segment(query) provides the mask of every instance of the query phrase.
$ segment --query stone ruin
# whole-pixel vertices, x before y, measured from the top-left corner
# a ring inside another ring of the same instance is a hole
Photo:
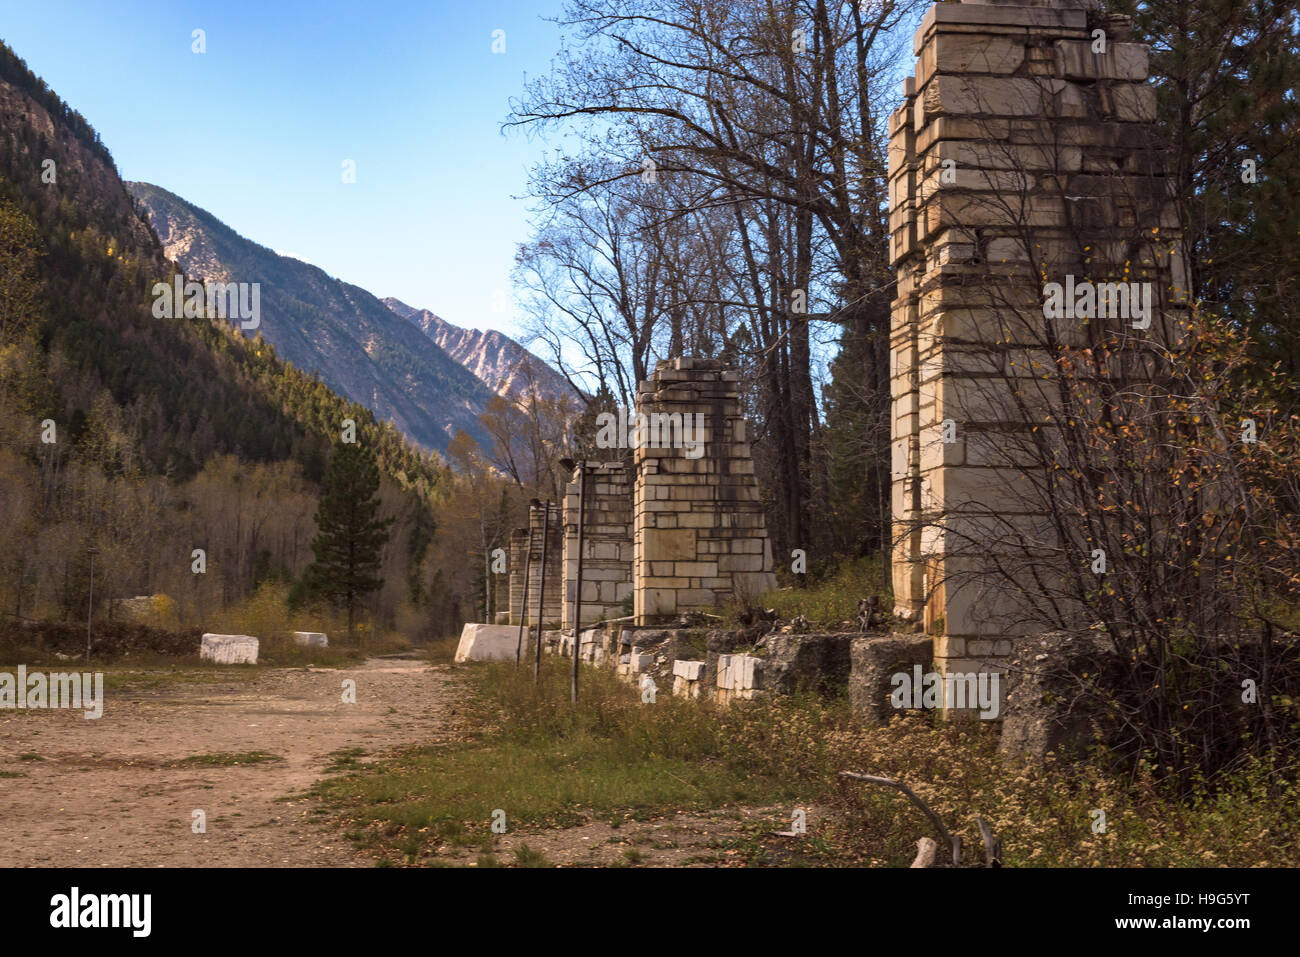
[[[738,393],[739,373],[714,359],[684,358],[662,361],[637,391],[637,414],[657,418],[661,429],[634,449],[632,463],[587,463],[582,624],[605,622],[581,634],[582,658],[614,664],[629,681],[671,680],[672,694],[724,701],[803,686],[846,688],[855,710],[888,718],[891,675],[935,666],[941,674],[1001,670],[1036,629],[1000,565],[1007,543],[991,530],[1008,528],[1051,551],[1044,510],[1015,489],[1036,463],[1019,452],[1051,398],[1036,371],[1060,343],[1083,347],[1102,331],[1122,329],[1137,315],[1118,311],[1121,282],[1155,293],[1142,324],[1133,323],[1131,377],[1143,375],[1142,347],[1176,346],[1186,301],[1186,271],[1175,246],[1178,222],[1155,129],[1155,90],[1148,83],[1148,49],[1132,41],[1128,20],[1084,0],[981,2],[938,3],[927,11],[914,38],[915,74],[904,82],[904,102],[889,120],[890,257],[898,275],[890,329],[894,613],[914,624],[894,634],[769,635],[755,644],[737,633],[695,629],[708,609],[755,598],[775,586],[773,562]],[[544,618],[575,630],[577,482],[566,489],[562,573],[547,572],[559,592]],[[1091,324],[1047,315],[1048,284],[1077,281],[1108,288],[1110,310]],[[526,531],[511,542],[511,622],[519,621]],[[624,617],[630,589],[634,620]]]
[[[510,624],[518,624],[523,619],[523,587],[526,563],[525,554],[528,548],[528,530],[517,528],[510,532],[508,552],[508,570],[506,594],[506,612],[497,612],[495,623],[503,625]]]
[[[681,358],[661,361],[637,392],[637,430],[614,445],[629,447],[627,456],[575,464],[561,504],[551,504],[541,645],[550,653],[572,654],[575,631],[580,631],[580,655],[586,662],[611,664],[634,681],[657,669],[671,669],[677,693],[695,696],[721,679],[725,696],[749,698],[760,691],[758,660],[740,655],[718,675],[715,652],[707,663],[642,650],[677,632],[661,627],[682,618],[700,621],[737,600],[751,603],[776,586],[772,555],[739,397],[739,373],[717,359]],[[520,621],[536,624],[542,560],[541,538],[546,506],[535,502],[530,508],[530,526],[512,531],[508,552],[508,611],[493,625],[466,623],[456,660],[512,656]],[[577,623],[579,483],[585,479],[582,503],[581,629]]]
[[[726,606],[736,600],[751,602],[776,586],[772,556],[738,392],[739,373],[717,359],[681,358],[660,361],[651,377],[638,390],[637,417],[646,426],[628,439],[634,447],[631,461],[588,461],[574,466],[562,506],[552,505],[543,623],[573,630],[578,591],[579,478],[586,477],[583,523],[582,625],[628,617],[627,600],[638,625],[648,626]],[[509,623],[534,622],[540,575],[543,505],[534,504],[529,511],[534,547],[526,565],[529,529],[516,529],[511,535],[509,557]],[[527,610],[523,598],[525,578],[529,585]]]
[[[533,502],[529,508],[529,528],[515,529],[510,538],[509,569],[509,624],[517,625],[524,620],[533,625],[537,622],[539,597],[544,586],[545,593],[541,600],[543,626],[561,621],[562,569],[562,512],[559,505]],[[545,559],[545,582],[542,581],[543,555]],[[544,530],[547,543],[543,551]],[[529,553],[530,532],[532,548]]]
[[[582,625],[616,619],[626,616],[625,605],[632,597],[634,585],[634,553],[632,527],[632,482],[630,469],[624,462],[586,462],[577,464],[565,492],[564,518],[562,627],[567,631],[575,627],[574,617],[578,598],[578,537],[580,480],[585,474],[585,489],[583,493],[583,555],[581,609]]]
[[[941,673],[1001,668],[1018,637],[1041,631],[1027,589],[1019,595],[1010,569],[1058,550],[1041,496],[1032,495],[1041,458],[1032,433],[1061,405],[1052,380],[1039,372],[1060,345],[1085,348],[1102,331],[1124,330],[1127,375],[1144,375],[1143,347],[1176,344],[1187,282],[1174,240],[1179,224],[1155,131],[1155,89],[1147,83],[1148,47],[1131,42],[1128,18],[1100,13],[1085,2],[945,3],[930,7],[915,35],[916,72],[904,85],[905,101],[889,120],[890,256],[898,274],[891,329],[893,582],[897,613],[913,618],[934,640],[934,659]],[[1106,306],[1085,320],[1048,316],[1049,283],[1073,290],[1075,281],[1107,286]],[[1130,315],[1127,293],[1144,285],[1153,298],[1144,320]]]
[[[739,373],[717,359],[682,358],[660,361],[649,380],[638,388],[637,409],[640,416],[649,416],[653,437],[662,441],[635,448],[634,541],[636,579],[634,588],[634,612],[639,625],[648,625],[693,612],[701,612],[733,600],[752,601],[777,586],[745,423],[739,404]],[[663,442],[663,428],[656,437],[652,426],[657,421],[677,425],[678,441]]]

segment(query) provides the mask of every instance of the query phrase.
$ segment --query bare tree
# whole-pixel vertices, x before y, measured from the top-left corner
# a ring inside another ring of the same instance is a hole
[[[809,305],[818,301],[849,338],[869,342],[865,391],[887,396],[889,273],[883,154],[886,78],[899,61],[898,29],[924,5],[919,2],[750,4],[712,0],[662,0],[634,5],[617,0],[583,0],[570,4],[563,22],[582,50],[564,50],[553,73],[529,86],[509,124],[578,126],[588,137],[592,175],[570,176],[562,164],[539,175],[537,194],[556,210],[652,168],[661,181],[688,185],[658,200],[657,221],[702,222],[709,211],[722,210],[731,218],[729,241],[712,246],[719,258],[702,284],[688,278],[702,263],[682,261],[683,246],[655,235],[647,241],[669,255],[644,257],[663,281],[654,301],[661,305],[670,354],[683,343],[680,307],[708,321],[725,356],[744,351],[757,380],[761,451],[771,467],[772,513],[779,548],[806,544],[819,421],[812,370]],[[655,339],[643,316],[620,315],[619,342],[643,350]],[[580,340],[589,363],[605,338],[595,332],[602,316],[584,301]],[[864,481],[883,491],[888,480],[883,430],[872,429],[879,446]],[[622,216],[604,222],[623,230]]]

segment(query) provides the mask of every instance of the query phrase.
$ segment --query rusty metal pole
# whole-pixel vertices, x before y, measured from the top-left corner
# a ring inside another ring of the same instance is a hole
[[[549,539],[549,520],[552,503],[547,499],[545,506],[543,534],[541,546],[541,569],[539,579],[539,588],[538,611],[536,624],[537,628],[537,639],[535,651],[534,672],[534,679],[535,685],[539,680],[542,636],[544,620],[544,603],[546,576],[546,563]]]
[[[583,460],[578,462],[579,482],[577,532],[577,554],[576,587],[574,621],[574,637],[571,678],[571,702],[576,704],[578,697],[578,684],[582,599],[584,547],[584,537],[586,462]]]
[[[520,607],[520,617],[517,641],[516,660],[516,669],[520,665],[522,652],[525,623],[527,616],[527,596],[533,539],[532,527],[530,522],[528,545],[524,557],[524,573]]]

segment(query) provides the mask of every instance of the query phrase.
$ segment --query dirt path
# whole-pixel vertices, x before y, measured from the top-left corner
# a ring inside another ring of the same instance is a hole
[[[0,710],[0,841],[6,849],[6,866],[371,866],[374,860],[352,848],[337,829],[313,820],[314,801],[282,799],[299,794],[322,776],[334,752],[364,748],[366,762],[397,746],[437,741],[447,733],[446,717],[455,696],[451,670],[413,661],[371,659],[350,669],[274,669],[249,678],[235,675],[206,682],[105,690],[104,717],[87,721],[79,710]],[[236,764],[179,763],[188,758],[220,762],[213,755],[267,751],[283,760]],[[344,678],[356,681],[356,704],[342,703]],[[206,812],[206,833],[192,832],[193,810]]]

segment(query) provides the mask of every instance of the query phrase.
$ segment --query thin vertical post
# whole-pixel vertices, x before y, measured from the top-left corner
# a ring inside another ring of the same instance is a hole
[[[493,574],[491,568],[491,549],[484,548],[485,569],[484,592],[485,611],[483,621],[489,624],[495,624],[493,617],[492,595],[493,589]],[[377,597],[380,592],[376,592]]]
[[[87,622],[86,661],[89,662],[91,653],[91,626],[93,611],[94,558],[98,550],[93,547],[89,549],[90,563],[90,577]]]
[[[551,501],[547,500],[544,506],[545,510],[541,556],[541,570],[539,578],[539,588],[538,611],[536,624],[537,630],[537,641],[535,650],[534,673],[535,684],[539,681],[544,608],[546,573],[546,564],[549,535],[549,519],[551,507]]]
[[[533,533],[530,521],[528,543],[524,558],[524,573],[520,609],[520,620],[518,630],[516,658],[516,669],[520,665],[522,652],[525,623],[527,616],[527,595],[531,562],[531,555],[533,544]]]
[[[584,547],[584,534],[586,467],[586,460],[578,462],[579,474],[578,517],[577,522],[577,558],[574,627],[574,640],[572,658],[571,683],[571,701],[576,705],[578,698],[578,684],[582,598]]]

